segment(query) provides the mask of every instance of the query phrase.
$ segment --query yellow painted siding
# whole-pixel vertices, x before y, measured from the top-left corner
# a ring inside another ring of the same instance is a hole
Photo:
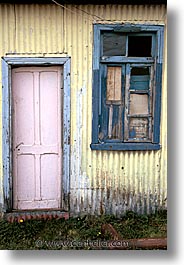
[[[155,211],[158,207],[166,207],[167,185],[167,144],[166,140],[167,132],[167,116],[166,61],[166,33],[165,35],[162,101],[161,132],[161,142],[162,148],[158,151],[131,151],[127,152],[123,151],[112,152],[106,151],[91,151],[90,147],[92,126],[92,63],[93,23],[108,23],[125,22],[151,24],[166,24],[166,10],[164,6],[95,5],[78,6],[78,9],[68,4],[65,9],[54,4],[48,5],[25,5],[1,4],[0,9],[0,56],[31,56],[35,57],[46,56],[71,56],[71,144],[70,205],[72,213],[85,212],[93,214],[109,213],[120,214],[127,210],[134,210],[140,213]],[[2,201],[2,162],[1,167],[0,204]],[[2,148],[0,148],[0,161],[2,161]],[[0,102],[2,110],[2,96],[0,92]],[[0,122],[0,132],[2,132],[2,125]],[[0,83],[1,81],[1,69],[0,71]],[[2,146],[2,140],[0,140],[0,146]]]

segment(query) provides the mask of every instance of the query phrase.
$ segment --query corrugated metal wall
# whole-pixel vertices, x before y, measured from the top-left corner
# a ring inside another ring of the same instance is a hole
[[[71,56],[71,174],[70,185],[71,189],[70,202],[71,213],[86,212],[92,214],[113,213],[118,215],[127,210],[133,210],[141,213],[145,212],[150,213],[161,207],[166,207],[166,202],[167,182],[166,178],[167,174],[167,162],[166,137],[167,121],[166,116],[167,112],[166,73],[166,36],[165,39],[162,102],[161,137],[161,143],[162,147],[160,151],[131,151],[127,152],[123,151],[114,152],[106,151],[91,151],[90,146],[91,141],[92,119],[92,59],[93,23],[107,23],[124,22],[156,24],[166,24],[166,11],[165,6],[141,6],[105,5],[72,6],[68,5],[64,8],[53,4],[49,5],[11,5],[5,4],[0,6],[0,56],[27,56]],[[2,196],[2,162],[1,165],[1,178],[0,193]],[[0,161],[2,161],[2,149],[0,152]],[[2,107],[2,97],[0,93],[0,101]],[[0,122],[0,131],[2,131],[2,125]]]

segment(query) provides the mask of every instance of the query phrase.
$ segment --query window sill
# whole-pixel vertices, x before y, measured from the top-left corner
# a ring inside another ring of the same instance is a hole
[[[155,150],[159,150],[161,148],[160,144],[144,143],[106,143],[96,144],[92,143],[90,146],[92,150],[101,150],[118,151],[144,151]]]

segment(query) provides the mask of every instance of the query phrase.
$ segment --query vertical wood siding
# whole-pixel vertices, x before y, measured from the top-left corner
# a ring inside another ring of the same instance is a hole
[[[0,56],[31,56],[35,57],[46,56],[71,56],[71,158],[70,181],[70,204],[71,212],[75,214],[82,213],[98,214],[107,213],[113,213],[119,215],[128,210],[133,210],[139,213],[147,212],[148,213],[153,212],[157,209],[166,207],[167,179],[166,181],[167,171],[166,159],[167,153],[166,141],[167,130],[166,117],[167,113],[166,70],[166,34],[165,38],[163,78],[161,124],[161,142],[162,148],[158,151],[91,151],[90,146],[91,141],[92,119],[92,67],[93,35],[93,23],[107,23],[124,22],[150,24],[166,24],[166,11],[165,6],[161,6],[99,5],[95,5],[77,6],[78,10],[75,6],[67,5],[65,10],[59,6],[53,4],[47,5],[24,5],[2,4],[0,7]],[[1,167],[0,203],[2,203],[2,195],[3,191],[2,182],[2,163],[0,163]],[[0,111],[2,111],[2,95],[0,92]],[[0,161],[2,161],[2,147],[0,150]],[[2,123],[0,123],[0,132],[2,132]],[[0,137],[0,146],[2,146],[2,137]],[[0,71],[0,86],[1,84],[1,69]]]

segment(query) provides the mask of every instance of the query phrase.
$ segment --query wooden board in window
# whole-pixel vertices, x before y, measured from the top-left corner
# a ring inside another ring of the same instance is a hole
[[[122,98],[121,92],[121,88],[122,78],[121,71],[121,67],[116,67],[118,66],[113,67],[109,66],[111,67],[107,67],[107,90],[106,103],[109,104],[121,104],[121,96]]]

